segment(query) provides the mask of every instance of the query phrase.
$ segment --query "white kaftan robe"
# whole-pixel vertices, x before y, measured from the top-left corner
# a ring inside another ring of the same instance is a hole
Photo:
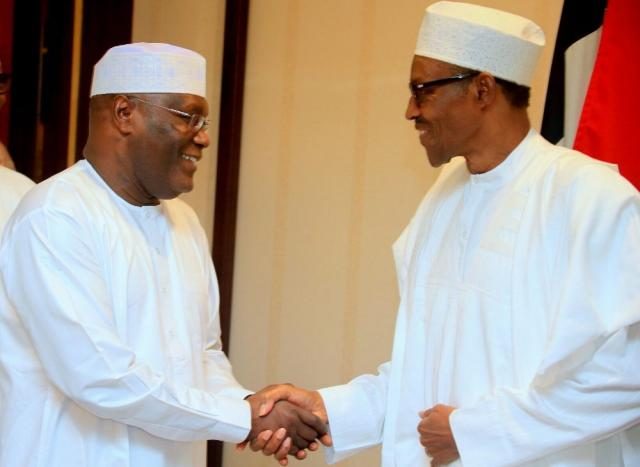
[[[250,428],[250,407],[243,398],[249,394],[232,376],[230,365],[221,350],[217,285],[206,238],[194,212],[180,200],[163,201],[157,206],[135,207],[112,192],[87,161],[83,161],[38,185],[27,194],[7,226],[0,254],[0,348],[0,465],[8,467],[182,467],[204,466],[207,438],[239,443],[246,437]]]
[[[321,390],[328,412],[334,448],[327,452],[328,461],[335,461],[382,441],[382,466],[417,467],[430,465],[417,433],[418,412],[440,403],[457,407],[450,420],[461,458],[451,465],[470,467],[525,466],[586,467],[640,466],[640,303],[640,199],[636,190],[610,167],[574,151],[554,146],[532,131],[504,162],[488,173],[470,175],[462,158],[457,158],[446,167],[394,247],[400,291],[400,303],[391,362],[381,366],[379,376],[365,375],[346,385]]]
[[[0,166],[0,238],[2,237],[2,233],[5,225],[21,198],[34,184],[29,178],[19,173],[2,166]]]

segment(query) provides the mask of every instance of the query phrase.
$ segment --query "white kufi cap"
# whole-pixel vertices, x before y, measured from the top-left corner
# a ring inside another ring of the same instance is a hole
[[[536,63],[545,41],[544,33],[538,25],[523,17],[495,9],[460,2],[440,1],[427,7],[419,33],[415,54],[471,69],[488,72],[495,76],[521,85],[530,86]]]
[[[168,44],[158,43],[133,43],[112,47],[105,54],[95,65],[90,95],[136,93],[180,93],[191,94],[206,97],[206,61],[204,57],[194,51]]]

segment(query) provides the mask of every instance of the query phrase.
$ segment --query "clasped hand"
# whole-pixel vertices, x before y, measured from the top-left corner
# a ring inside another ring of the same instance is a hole
[[[425,449],[426,453],[432,458],[431,463],[432,467],[438,467],[449,463],[455,460],[460,456],[453,435],[450,423],[450,415],[456,408],[439,404],[419,414],[421,418],[417,429],[420,436],[420,442]]]
[[[249,443],[253,451],[261,451],[266,455],[272,455],[284,466],[288,465],[287,455],[294,455],[299,459],[304,459],[306,455],[306,449],[313,451],[318,449],[317,439],[327,446],[331,445],[331,440],[327,430],[327,415],[321,396],[315,391],[309,391],[286,384],[269,386],[248,398],[251,407],[252,417],[252,427],[247,440],[238,446],[241,450]]]

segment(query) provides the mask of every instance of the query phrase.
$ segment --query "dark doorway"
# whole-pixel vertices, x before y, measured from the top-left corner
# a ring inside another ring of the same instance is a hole
[[[73,0],[55,2],[55,8],[49,8],[49,0],[41,0],[36,2],[15,2],[14,6],[12,79],[9,136],[9,149],[18,170],[39,181],[65,168],[67,152],[73,30]]]
[[[131,42],[132,34],[133,0],[85,1],[83,11],[83,36],[81,52],[80,77],[78,100],[78,122],[76,136],[76,161],[82,157],[81,152],[87,139],[88,131],[89,97],[93,69],[94,65],[108,49],[114,46]]]
[[[83,2],[82,35],[80,55],[80,71],[78,111],[78,127],[70,133],[69,122],[70,117],[74,27],[74,0],[40,0],[32,2],[15,1],[14,5],[13,28],[12,81],[8,147],[18,170],[38,182],[66,168],[70,135],[77,134],[77,153],[83,148],[87,132],[88,96],[93,65],[106,50],[113,45],[130,42],[133,6],[133,0]]]
[[[225,19],[221,98],[219,114],[219,132],[214,219],[213,260],[217,271],[220,294],[220,315],[222,340],[226,354],[229,350],[232,306],[233,274],[234,270],[236,227],[240,161],[246,53],[250,0],[227,0],[225,4]],[[216,441],[209,441],[207,467],[221,467],[223,460],[223,443]]]

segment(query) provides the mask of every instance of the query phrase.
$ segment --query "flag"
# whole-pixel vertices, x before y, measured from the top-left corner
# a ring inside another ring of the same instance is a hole
[[[599,42],[606,4],[606,0],[565,0],[561,15],[551,68],[541,130],[541,134],[552,143],[572,148],[578,122],[594,63]]]
[[[636,138],[640,133],[640,92],[637,87],[640,82],[640,35],[638,31],[640,24],[640,0],[609,0],[604,19],[601,38],[597,56],[581,115],[574,145],[575,148],[598,159],[617,164],[622,175],[640,190],[640,149]]]
[[[551,142],[569,147],[573,147],[595,158],[617,164],[621,174],[631,181],[636,187],[640,189],[640,149],[630,141],[640,132],[640,94],[635,91],[636,83],[640,82],[640,36],[634,29],[640,27],[640,0],[565,0],[561,17],[551,70],[541,132]]]

